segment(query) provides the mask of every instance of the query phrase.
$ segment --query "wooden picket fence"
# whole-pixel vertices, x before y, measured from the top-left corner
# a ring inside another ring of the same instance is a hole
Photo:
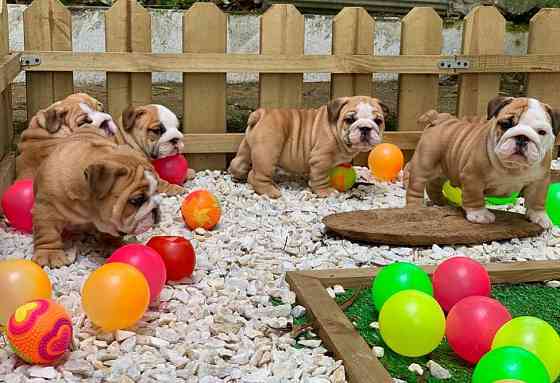
[[[151,20],[149,12],[133,0],[118,0],[106,13],[106,52],[96,53],[72,52],[72,26],[70,11],[57,0],[36,0],[24,11],[25,52],[9,52],[6,0],[0,0],[0,157],[8,156],[12,137],[10,82],[22,71],[26,72],[28,116],[73,92],[72,71],[107,71],[108,112],[117,117],[127,105],[150,103],[152,94],[151,72],[182,72],[185,140],[189,160],[195,169],[225,169],[226,154],[236,152],[242,134],[226,133],[226,72],[259,72],[259,104],[268,107],[298,107],[302,101],[303,72],[331,73],[331,97],[375,94],[372,72],[399,72],[398,132],[386,132],[384,140],[398,145],[404,150],[413,150],[421,133],[417,129],[415,120],[420,113],[438,106],[438,75],[457,73],[460,77],[457,111],[460,115],[485,114],[487,101],[498,93],[500,72],[529,72],[528,94],[560,107],[560,9],[542,9],[531,21],[527,56],[504,56],[505,20],[493,6],[478,6],[464,20],[462,55],[442,56],[442,19],[431,7],[414,8],[402,20],[401,54],[397,56],[374,56],[375,21],[363,8],[344,8],[332,21],[332,55],[304,55],[304,18],[293,5],[273,5],[260,19],[260,54],[227,54],[227,16],[211,3],[197,3],[183,14],[183,54],[151,54]]]

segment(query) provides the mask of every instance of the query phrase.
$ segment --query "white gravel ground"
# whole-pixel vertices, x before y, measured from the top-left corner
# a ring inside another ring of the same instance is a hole
[[[136,327],[113,334],[104,334],[96,330],[85,316],[80,305],[80,287],[91,271],[103,264],[106,251],[89,238],[68,243],[70,251],[77,255],[76,262],[71,266],[47,271],[54,287],[54,297],[69,310],[73,317],[76,349],[63,365],[45,368],[22,365],[0,340],[0,381],[11,382],[85,381],[92,382],[302,382],[313,383],[344,382],[344,367],[326,354],[319,341],[306,343],[304,348],[294,348],[288,329],[294,317],[304,314],[299,306],[293,309],[295,298],[284,279],[285,271],[301,269],[345,268],[388,264],[398,260],[430,265],[452,255],[463,254],[483,262],[560,259],[560,230],[555,229],[536,238],[468,247],[434,247],[430,249],[371,247],[325,236],[321,218],[331,213],[361,209],[404,206],[404,191],[400,183],[361,185],[349,192],[326,199],[318,199],[298,181],[281,182],[283,197],[275,202],[258,196],[245,184],[234,184],[228,175],[209,171],[199,173],[194,181],[187,184],[188,189],[206,188],[215,194],[221,202],[223,213],[220,225],[213,231],[192,233],[185,228],[179,210],[182,197],[165,198],[163,204],[163,221],[157,228],[136,238],[143,243],[154,235],[181,235],[191,239],[197,253],[197,266],[193,278],[164,288],[158,304],[153,305]],[[32,236],[18,235],[0,222],[0,258],[30,258],[32,253]],[[284,304],[273,306],[270,297],[278,298]],[[360,173],[367,176],[367,169],[361,168]],[[513,209],[523,211],[522,205]]]

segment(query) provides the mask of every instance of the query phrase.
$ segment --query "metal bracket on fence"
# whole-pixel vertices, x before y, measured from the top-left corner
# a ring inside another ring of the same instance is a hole
[[[31,66],[40,65],[41,63],[41,58],[37,55],[22,55],[20,58],[20,64],[23,66]]]
[[[438,67],[441,69],[467,69],[471,66],[470,65],[469,61],[464,59],[443,59],[445,60],[440,60],[438,63]]]

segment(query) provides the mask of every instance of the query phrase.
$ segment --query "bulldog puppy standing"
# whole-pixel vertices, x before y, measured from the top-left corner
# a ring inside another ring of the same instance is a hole
[[[249,116],[247,129],[236,156],[231,163],[229,170],[236,180],[248,180],[257,194],[264,194],[272,198],[279,198],[282,194],[273,181],[273,172],[277,166],[289,172],[303,174],[309,176],[309,185],[315,194],[324,197],[336,192],[330,185],[328,172],[333,167],[339,164],[351,161],[358,153],[370,151],[372,147],[380,142],[388,110],[379,100],[369,97],[359,96],[339,98],[317,109],[304,110],[292,109],[258,109]]]
[[[114,136],[118,128],[110,115],[102,112],[103,106],[99,101],[84,93],[78,93],[69,96],[63,100],[56,102],[47,108],[39,111],[31,120],[28,127],[23,131],[18,148],[20,153],[16,159],[16,179],[33,178],[40,165],[53,150],[61,139],[69,136],[84,126],[93,126],[99,129],[101,133],[109,137]]]
[[[150,161],[174,155],[181,153],[184,147],[183,140],[183,135],[179,129],[179,121],[175,114],[162,105],[153,104],[149,105],[136,107],[130,106],[123,112],[116,136],[116,142],[120,144],[126,144],[144,154]],[[180,186],[171,184],[159,178],[159,191],[170,195],[177,194],[184,192],[184,188]],[[189,169],[188,179],[194,178],[195,170]]]
[[[422,117],[430,121],[421,138],[408,168],[409,176],[406,198],[408,207],[422,205],[425,188],[431,200],[437,203],[443,203],[442,186],[447,178],[453,186],[461,186],[463,194],[463,208],[469,221],[475,223],[492,223],[495,219],[495,215],[485,208],[484,195],[506,196],[519,191],[525,199],[528,220],[548,229],[551,225],[544,208],[550,178],[550,167],[552,152],[560,126],[560,113],[535,99],[529,98],[497,97],[489,102],[487,120],[480,118],[460,119],[430,111]]]
[[[58,144],[57,149],[43,163],[37,173],[34,183],[35,203],[33,209],[34,260],[41,265],[57,267],[71,263],[72,259],[64,253],[62,236],[63,230],[89,230],[93,227],[100,232],[116,237],[126,234],[140,234],[150,228],[159,221],[159,202],[161,197],[156,193],[157,185],[156,175],[150,162],[136,151],[125,145],[118,145],[105,138],[94,128],[85,128]]]

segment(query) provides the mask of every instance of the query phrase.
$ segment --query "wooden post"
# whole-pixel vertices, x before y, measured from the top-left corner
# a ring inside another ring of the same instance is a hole
[[[47,51],[72,51],[72,31],[71,14],[59,0],[35,0],[24,12],[24,44],[25,50]],[[27,115],[29,120],[40,109],[44,108],[56,101],[66,97],[73,92],[73,72],[48,72],[38,73],[26,72]]]
[[[226,119],[226,73],[185,73],[183,77],[184,113],[183,117],[184,131],[190,133],[223,133],[227,132]],[[183,14],[183,52],[188,53],[226,53],[227,45],[227,17],[214,3],[196,3]],[[226,166],[226,154],[197,154],[188,156],[190,166],[195,170],[214,169],[223,170]]]
[[[504,53],[505,31],[505,20],[501,14],[492,6],[478,6],[472,10],[465,19],[463,38],[463,54],[469,54],[476,55],[481,54],[500,55]],[[488,101],[499,93],[500,85],[500,78],[498,74],[465,74],[460,76],[457,112],[459,116],[486,116]]]
[[[374,51],[375,21],[363,8],[357,7],[347,7],[342,10],[333,18],[332,29],[332,55],[351,55],[355,54],[366,55],[373,55]],[[331,74],[331,99],[340,97],[362,95],[369,96],[373,96],[373,74]],[[355,165],[363,166],[367,166],[367,162],[368,152],[357,156],[353,161]]]
[[[106,51],[111,52],[151,52],[151,18],[149,12],[134,0],[119,0],[105,13],[106,23]],[[117,118],[130,105],[143,105],[151,103],[151,97],[152,73],[125,73],[107,72],[107,90],[108,112]]]
[[[405,131],[417,130],[417,120],[420,115],[431,109],[438,109],[439,75],[423,74],[400,74],[399,79],[398,112],[398,131]],[[402,19],[401,34],[401,55],[440,55],[443,42],[443,24],[441,18],[431,7],[417,7],[412,10]],[[410,159],[414,151],[405,151],[406,160]]]
[[[0,159],[10,150],[13,136],[12,117],[12,109],[11,90],[8,86],[0,95]],[[0,0],[0,58],[9,53],[9,30],[7,4],[5,0]]]
[[[261,17],[260,32],[260,54],[289,54],[300,55],[304,53],[304,18],[293,5],[278,4],[273,6]],[[260,107],[277,107],[284,108],[301,106],[303,87],[303,74],[261,74],[259,82],[260,89],[259,96]]]

